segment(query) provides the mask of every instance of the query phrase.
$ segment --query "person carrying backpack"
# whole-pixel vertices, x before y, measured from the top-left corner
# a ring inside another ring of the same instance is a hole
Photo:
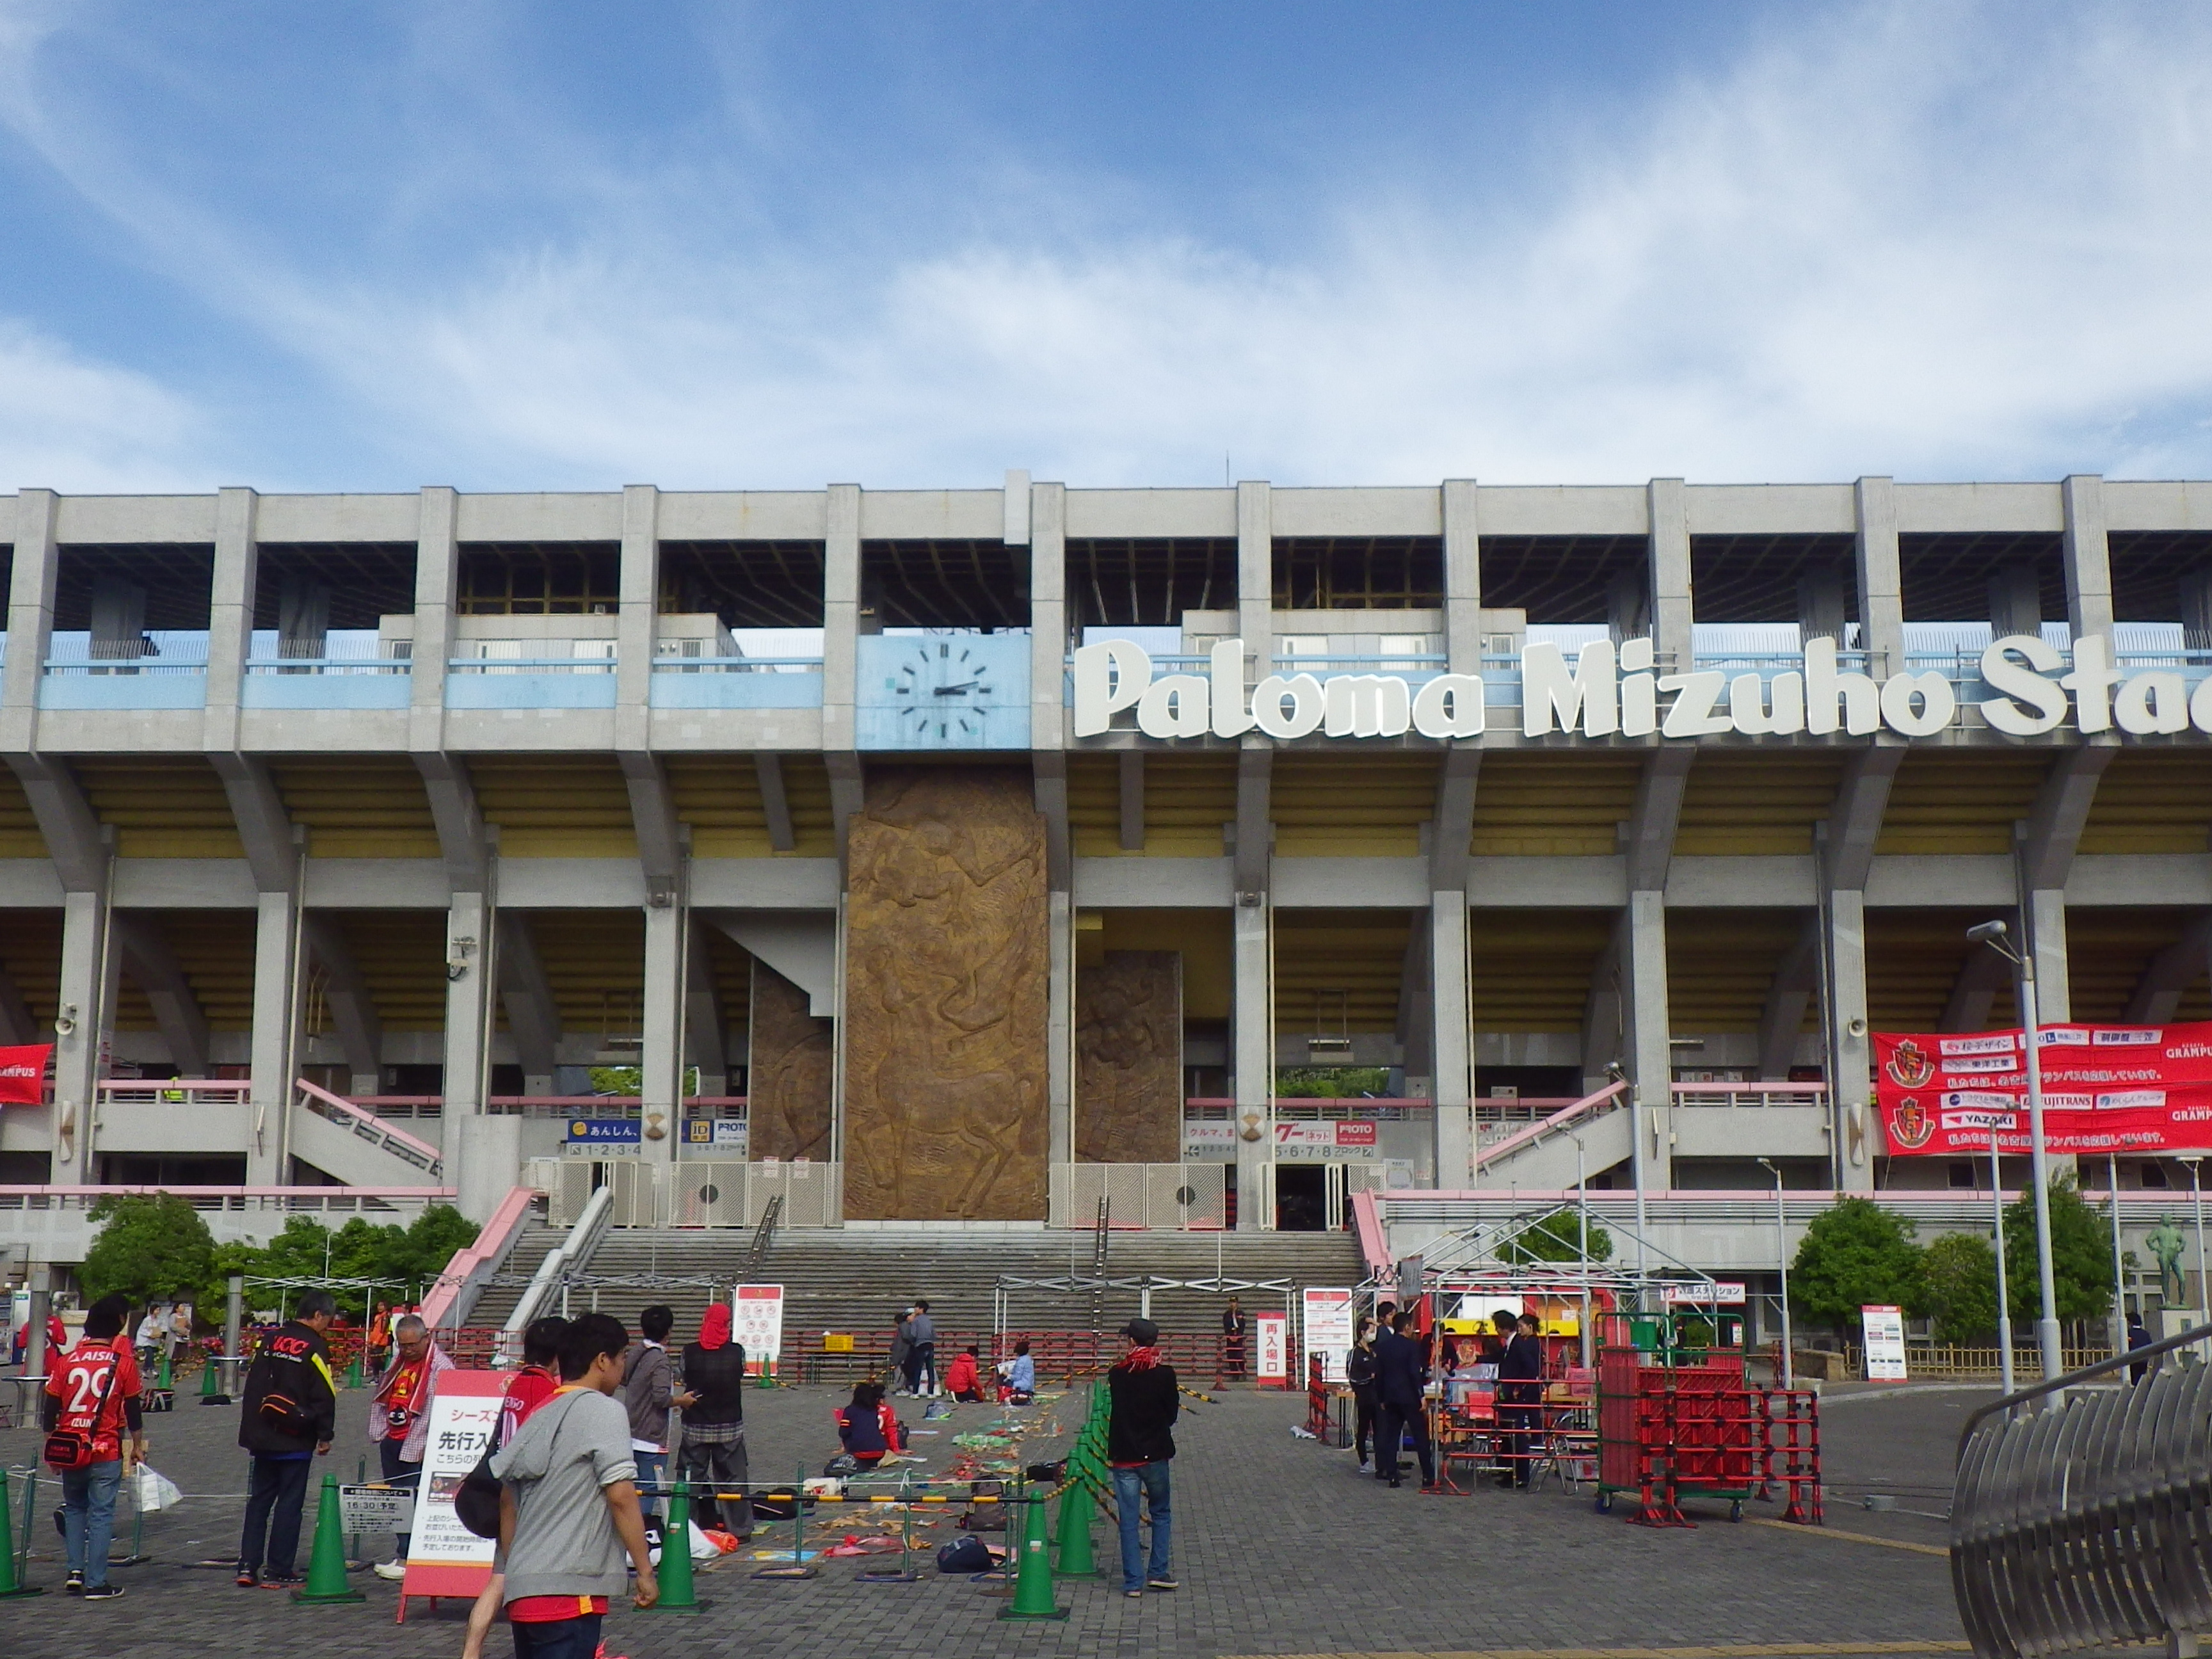
[[[64,1526],[69,1570],[64,1589],[90,1601],[119,1598],[124,1589],[106,1580],[115,1506],[124,1473],[146,1454],[139,1400],[143,1383],[123,1330],[129,1304],[120,1293],[101,1299],[88,1310],[81,1341],[65,1355],[54,1356],[41,1405],[43,1426],[49,1431],[43,1460],[60,1474],[64,1502]],[[131,1441],[127,1461],[121,1439],[127,1423]]]
[[[238,1443],[251,1455],[248,1493],[235,1582],[240,1588],[295,1586],[304,1581],[295,1567],[303,1505],[313,1456],[327,1454],[334,1437],[337,1390],[325,1334],[337,1310],[334,1298],[327,1291],[309,1291],[301,1299],[291,1321],[262,1336],[246,1376]]]

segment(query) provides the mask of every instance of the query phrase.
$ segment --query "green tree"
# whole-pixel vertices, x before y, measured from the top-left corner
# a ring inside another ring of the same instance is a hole
[[[416,1294],[426,1294],[438,1274],[442,1273],[455,1252],[473,1243],[481,1229],[451,1206],[428,1206],[404,1231],[387,1229],[397,1237],[388,1242],[383,1276],[405,1279]]]
[[[1577,1211],[1567,1208],[1558,1210],[1502,1244],[1497,1252],[1499,1261],[1514,1263],[1579,1262],[1583,1259],[1581,1219]],[[1612,1258],[1613,1245],[1610,1234],[1593,1219],[1589,1225],[1589,1260],[1605,1262]]]
[[[204,1218],[183,1198],[163,1193],[149,1196],[121,1195],[101,1199],[88,1213],[100,1230],[88,1251],[78,1278],[88,1297],[94,1299],[120,1291],[136,1304],[184,1297],[203,1302],[216,1275],[216,1246]]]
[[[1388,1085],[1389,1071],[1382,1067],[1291,1067],[1279,1070],[1275,1075],[1276,1094],[1280,1098],[1352,1098],[1380,1095]]]
[[[2115,1277],[2109,1212],[2101,1212],[2082,1199],[2071,1176],[2062,1176],[2051,1182],[2049,1201],[2057,1314],[2063,1323],[2105,1318],[2110,1310]],[[2008,1285],[2016,1325],[2030,1330],[2041,1312],[2033,1195],[2025,1192],[2006,1212],[2005,1224]]]
[[[1912,1241],[1913,1224],[1865,1198],[1845,1198],[1813,1220],[1790,1267],[1789,1288],[1791,1309],[1798,1317],[1845,1331],[1856,1325],[1863,1305],[1897,1305],[1915,1315],[1924,1311],[1926,1289],[1921,1248]]]
[[[1926,1310],[1936,1319],[1938,1335],[1946,1342],[1962,1343],[1993,1337],[1997,1323],[1996,1252],[1990,1239],[1976,1233],[1950,1233],[1935,1239],[1925,1249],[1922,1261],[1926,1289]]]

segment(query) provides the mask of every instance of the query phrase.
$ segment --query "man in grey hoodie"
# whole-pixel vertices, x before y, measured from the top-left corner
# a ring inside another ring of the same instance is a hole
[[[573,1321],[560,1344],[561,1391],[532,1414],[493,1461],[492,1473],[502,1481],[501,1552],[504,1562],[506,1605],[518,1659],[593,1659],[608,1602],[629,1587],[623,1554],[636,1574],[632,1601],[640,1610],[654,1605],[659,1593],[638,1502],[628,1413],[614,1396],[621,1391],[628,1334],[617,1320],[593,1312]]]

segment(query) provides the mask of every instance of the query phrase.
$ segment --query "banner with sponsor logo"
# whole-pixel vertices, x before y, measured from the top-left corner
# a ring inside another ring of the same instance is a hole
[[[54,1049],[49,1045],[0,1047],[0,1104],[40,1104],[43,1097],[44,1079]]]
[[[1275,1157],[1279,1162],[1375,1161],[1379,1156],[1378,1125],[1371,1121],[1277,1122],[1275,1126]]]
[[[2047,1148],[2059,1153],[2154,1152],[2212,1148],[2212,1022],[2159,1026],[2074,1024],[2045,1026],[2038,1032]],[[1890,1153],[1900,1156],[1988,1154],[1993,1129],[2002,1152],[2024,1154],[2030,1150],[2025,1049],[2021,1031],[1963,1034],[1876,1034],[1877,1098]]]

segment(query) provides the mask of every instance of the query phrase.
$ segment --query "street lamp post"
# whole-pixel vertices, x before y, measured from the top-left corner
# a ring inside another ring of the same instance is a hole
[[[1781,1340],[1783,1389],[1794,1390],[1794,1359],[1788,1297],[1788,1260],[1783,1176],[1778,1166],[1764,1157],[1757,1161],[1774,1176],[1777,1203],[1778,1261],[1780,1278]]]
[[[2202,1188],[2200,1178],[2201,1154],[2185,1158],[2191,1170],[2193,1215],[2199,1267],[2200,1324],[2212,1324],[2212,1314],[2203,1310],[2212,1305],[2212,1289],[2208,1289]]]
[[[2013,1338],[2009,1311],[2000,1157],[2000,1142],[1998,1127],[1993,1122],[1990,1130],[1998,1346],[2002,1393],[2009,1395],[2014,1388]]]
[[[1577,1147],[1577,1186],[1582,1289],[1578,1346],[1582,1365],[1586,1369],[1593,1363],[1592,1305],[1589,1280],[1590,1272],[1589,1217],[1585,1172],[1585,1148],[1583,1135],[1577,1133],[1571,1135]]]
[[[2048,1193],[2048,1164],[2039,1053],[2039,1033],[2033,953],[2013,950],[2002,941],[2008,929],[2002,920],[1993,920],[1966,930],[1969,941],[1988,944],[2020,967],[2020,999],[2024,1032],[2038,1267],[2041,1304],[2037,1338],[2044,1379],[2051,1382],[2063,1374],[2056,1300]]]
[[[2116,1155],[2108,1155],[2108,1200],[2111,1207],[2114,1279],[2114,1301],[2112,1318],[2113,1352],[2116,1356],[2127,1351],[2127,1328],[2125,1303],[2125,1284]]]

